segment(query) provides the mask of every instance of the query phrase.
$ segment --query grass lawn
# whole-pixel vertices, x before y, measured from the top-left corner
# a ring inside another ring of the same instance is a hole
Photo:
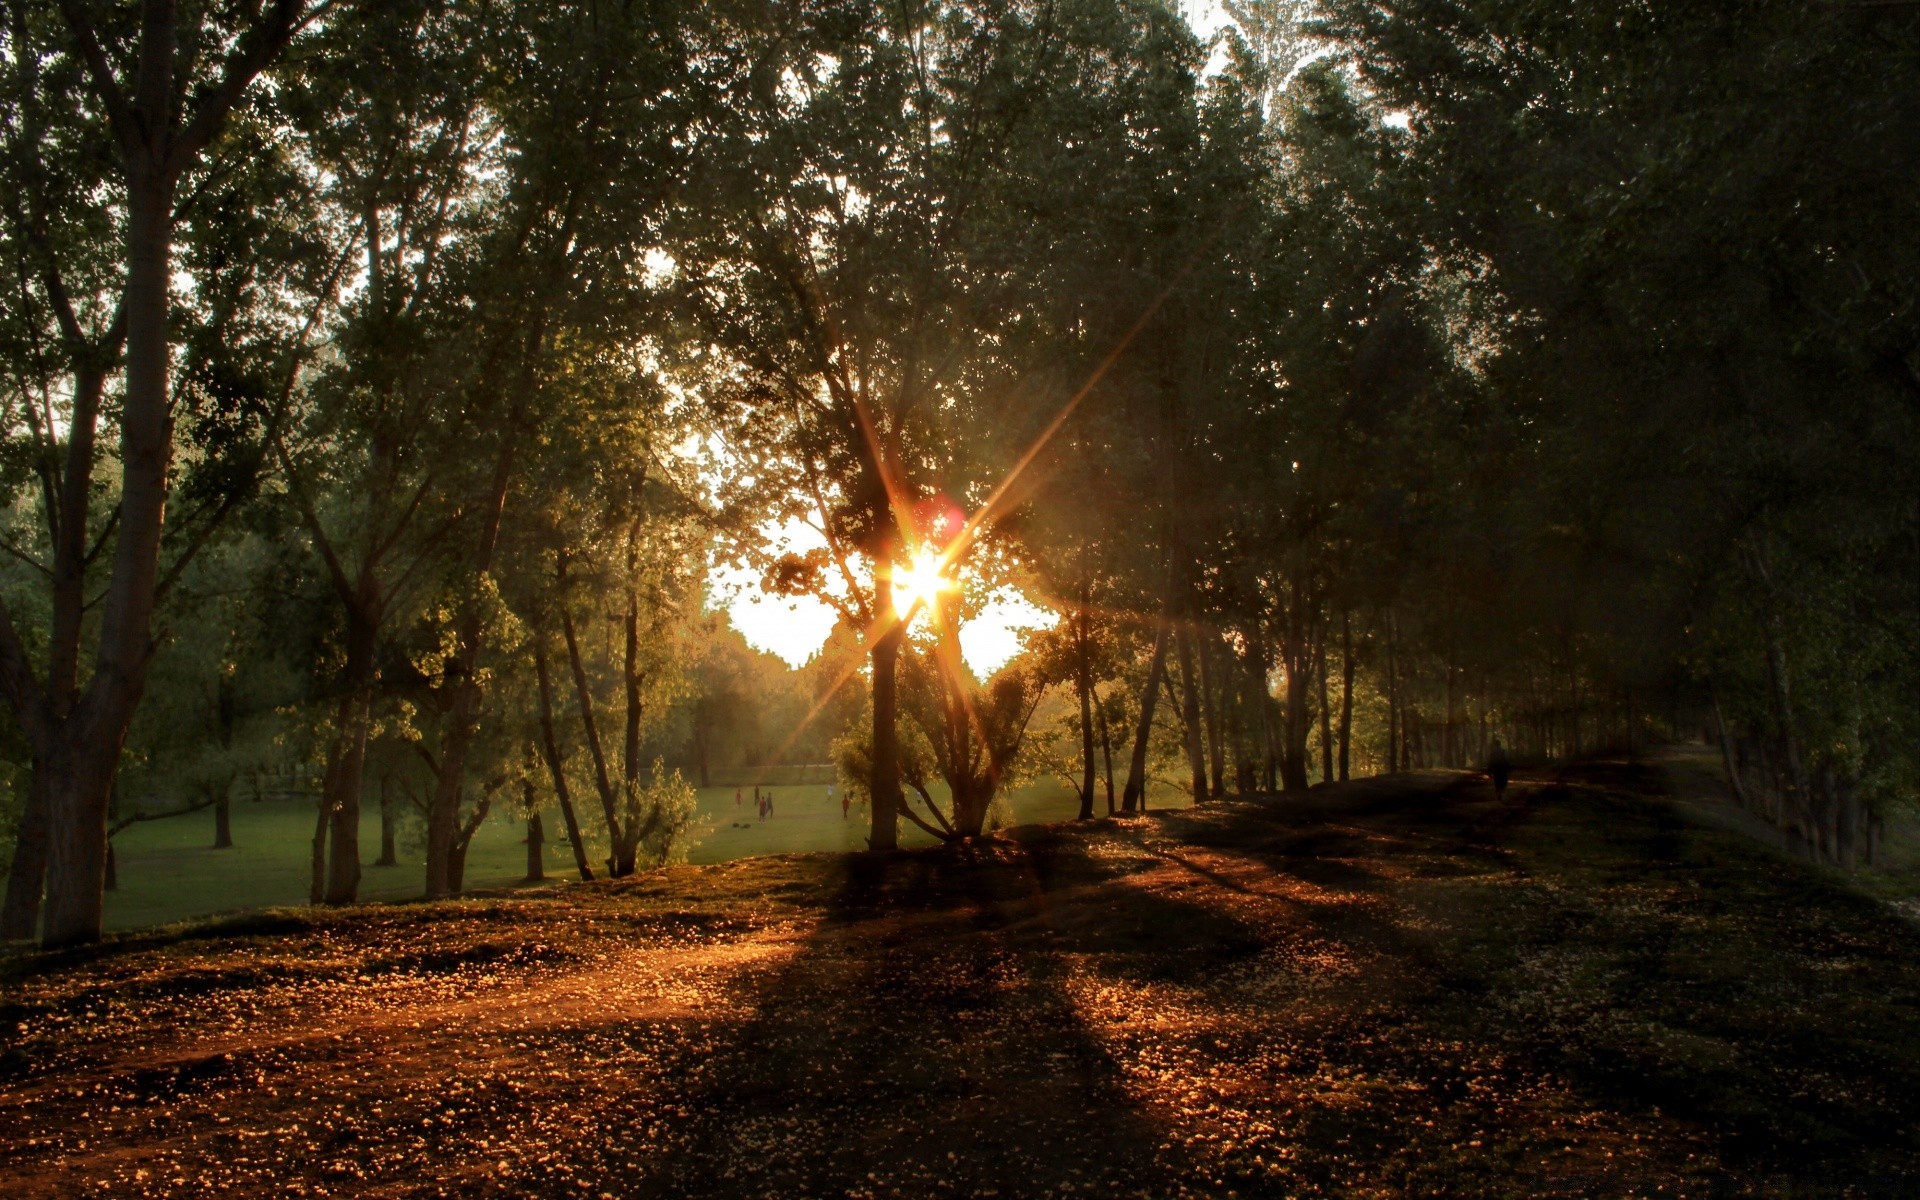
[[[119,888],[107,898],[106,924],[109,929],[132,929],[232,911],[306,903],[315,808],[307,801],[236,802],[233,811],[234,848],[212,850],[213,818],[209,811],[132,826],[115,839]],[[735,786],[700,789],[700,809],[687,861],[699,864],[774,853],[863,850],[868,827],[864,808],[843,817],[838,796],[829,802],[824,783],[773,785],[774,815],[759,820],[747,785],[737,806]],[[493,890],[518,885],[525,877],[524,823],[504,812],[491,817],[476,834],[465,871],[468,890]],[[397,866],[363,866],[361,897],[373,901],[420,897],[424,884],[423,854],[417,831],[411,844],[402,838]],[[1010,798],[1015,824],[1041,823],[1071,818],[1077,810],[1074,795],[1055,780],[1018,789]],[[578,879],[557,809],[544,811],[546,873],[555,879]],[[362,862],[370,864],[379,851],[379,812],[371,808],[362,814]],[[590,842],[600,825],[596,803],[580,807],[594,862],[605,855]],[[1189,798],[1161,784],[1150,797],[1154,807],[1185,807]],[[903,845],[926,846],[933,839],[903,820]]]

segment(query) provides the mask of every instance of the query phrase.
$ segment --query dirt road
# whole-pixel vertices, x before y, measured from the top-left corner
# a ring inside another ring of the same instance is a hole
[[[1683,824],[1639,772],[1598,771],[1560,781],[1525,780],[1499,804],[1480,782],[1410,777],[1089,826],[1033,828],[972,851],[914,853],[883,862],[826,855],[752,860],[525,898],[265,916],[199,934],[134,937],[80,957],[14,959],[0,986],[0,1196],[1357,1196],[1902,1195],[1920,1187],[1920,934],[1878,908],[1729,835]]]

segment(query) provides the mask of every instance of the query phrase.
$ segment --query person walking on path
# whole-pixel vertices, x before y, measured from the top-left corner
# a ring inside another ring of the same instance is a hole
[[[1493,783],[1496,799],[1503,799],[1511,772],[1511,762],[1507,751],[1502,742],[1497,737],[1492,744],[1489,759],[1488,772]]]

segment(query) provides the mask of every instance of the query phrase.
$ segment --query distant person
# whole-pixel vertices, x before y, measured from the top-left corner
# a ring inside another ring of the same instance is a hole
[[[770,787],[766,794],[766,812],[769,817],[774,814],[774,795]]]
[[[743,790],[739,788],[736,788],[736,794],[735,798],[736,802],[736,806],[741,806],[743,802]]]
[[[1488,768],[1488,772],[1492,780],[1497,800],[1503,798],[1511,773],[1511,761],[1507,751],[1502,742],[1496,738],[1491,746]]]

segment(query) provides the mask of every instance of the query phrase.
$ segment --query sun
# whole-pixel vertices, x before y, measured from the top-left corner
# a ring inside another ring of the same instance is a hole
[[[938,596],[957,589],[956,582],[943,573],[941,557],[935,550],[923,549],[914,554],[910,562],[895,565],[893,580],[893,600],[896,616],[906,620],[916,604],[921,604],[920,614],[929,613]]]

